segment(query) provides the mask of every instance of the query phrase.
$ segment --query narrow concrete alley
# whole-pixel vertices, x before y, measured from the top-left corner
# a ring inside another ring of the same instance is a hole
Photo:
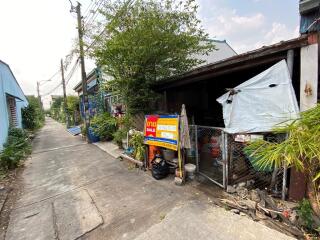
[[[157,181],[143,171],[130,168],[123,162],[110,156],[94,145],[87,144],[79,137],[75,137],[66,132],[64,126],[48,118],[46,124],[39,132],[34,141],[32,158],[26,161],[22,177],[23,190],[12,211],[6,235],[6,240],[45,240],[58,239],[63,240],[84,239],[93,240],[106,239],[110,240],[127,239],[145,240],[149,239],[178,240],[199,239],[203,240],[260,239],[269,239],[286,240],[291,238],[281,233],[271,229],[244,216],[236,215],[221,208],[215,207],[204,193],[189,185],[183,187],[175,186],[173,182],[168,179]]]

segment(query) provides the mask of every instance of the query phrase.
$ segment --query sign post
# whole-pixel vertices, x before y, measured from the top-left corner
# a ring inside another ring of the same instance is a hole
[[[179,115],[147,115],[145,120],[144,133],[144,144],[162,147],[176,151],[178,150],[179,134]]]

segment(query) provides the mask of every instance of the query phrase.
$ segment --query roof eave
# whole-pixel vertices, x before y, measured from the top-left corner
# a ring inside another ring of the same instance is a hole
[[[205,65],[187,72],[183,74],[171,77],[160,81],[154,84],[154,88],[161,90],[165,89],[173,85],[179,85],[186,84],[186,82],[181,80],[189,79],[189,83],[193,79],[197,81],[196,77],[200,75],[205,74],[219,70],[228,67],[230,72],[233,65],[237,65],[243,62],[246,62],[254,60],[256,61],[255,65],[260,63],[255,59],[265,58],[269,57],[272,61],[279,59],[280,60],[283,56],[277,56],[277,53],[283,52],[288,50],[297,48],[308,45],[308,35],[303,35],[303,36],[293,39],[287,41],[283,41],[269,46],[264,46],[258,49],[241,54],[233,56],[229,58],[210,64]],[[268,62],[267,58],[264,62]],[[274,58],[271,57],[274,56]]]

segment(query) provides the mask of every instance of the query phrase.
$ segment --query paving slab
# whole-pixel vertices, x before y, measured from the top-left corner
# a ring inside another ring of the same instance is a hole
[[[164,218],[160,223],[154,225],[139,236],[134,239],[135,240],[187,240],[201,239],[202,240],[257,240],[266,239],[289,240],[295,240],[275,230],[269,228],[257,222],[254,222],[247,217],[231,213],[221,208],[199,202],[200,201],[190,201],[172,209]]]
[[[6,240],[35,240],[56,239],[55,231],[53,223],[53,216],[52,205],[50,202],[46,202],[13,210],[10,217],[10,223],[7,230],[6,236]]]
[[[11,190],[4,187],[0,189],[0,212],[1,212],[5,202],[6,202],[6,200],[10,191]]]
[[[86,190],[81,190],[73,193],[64,195],[54,200],[53,204],[55,217],[55,223],[57,231],[57,235],[59,240],[71,240],[76,239],[80,237],[94,229],[103,223],[103,220],[92,199]]]
[[[123,150],[119,149],[119,147],[114,143],[109,141],[107,142],[100,142],[92,143],[103,151],[108,153],[109,154],[113,157],[115,158],[119,158],[123,152]]]

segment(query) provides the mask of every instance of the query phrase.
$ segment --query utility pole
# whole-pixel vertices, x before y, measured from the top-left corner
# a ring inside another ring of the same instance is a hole
[[[67,111],[67,101],[66,90],[66,86],[65,81],[64,74],[63,59],[61,59],[61,71],[62,81],[63,89],[64,105],[64,110],[66,118],[67,129],[68,128],[69,128],[70,123],[69,120],[69,115]]]
[[[39,105],[41,110],[43,111],[43,109],[44,111],[43,106],[40,93],[40,83],[43,81],[37,81],[37,90]]]
[[[42,107],[42,103],[40,93],[40,83],[41,82],[37,81],[37,91],[38,99],[40,107]]]
[[[79,47],[80,55],[81,73],[82,81],[83,103],[84,107],[83,108],[85,117],[84,120],[84,124],[86,128],[86,132],[87,140],[88,143],[92,143],[89,137],[89,133],[90,121],[88,109],[88,100],[87,87],[86,76],[85,67],[83,43],[83,29],[81,11],[81,5],[78,1],[76,7],[73,6],[71,0],[69,0],[71,4],[71,12],[77,12],[78,34]]]

